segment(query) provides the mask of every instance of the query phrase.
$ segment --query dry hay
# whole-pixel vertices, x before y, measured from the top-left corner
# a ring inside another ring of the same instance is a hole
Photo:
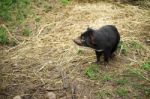
[[[82,32],[89,26],[93,28],[98,28],[104,25],[109,24],[113,24],[117,27],[121,34],[122,41],[126,42],[133,41],[140,42],[144,47],[146,51],[139,55],[134,51],[132,50],[128,56],[125,56],[118,54],[115,62],[111,62],[107,70],[103,70],[106,72],[113,73],[120,73],[126,68],[125,66],[129,64],[140,64],[150,56],[149,51],[150,51],[144,43],[144,39],[149,36],[149,29],[150,23],[149,25],[150,20],[148,17],[148,10],[142,10],[135,6],[123,5],[119,6],[101,2],[101,3],[90,4],[86,3],[76,4],[71,4],[61,9],[52,11],[46,14],[42,18],[40,25],[38,29],[30,39],[15,47],[4,51],[4,53],[7,53],[1,64],[1,71],[2,77],[1,84],[3,91],[9,98],[18,94],[22,96],[27,97],[34,99],[42,99],[46,91],[53,91],[57,93],[57,97],[66,97],[71,98],[71,90],[63,90],[63,88],[70,88],[70,85],[76,81],[78,89],[77,95],[78,94],[79,99],[82,99],[85,95],[90,99],[94,99],[94,94],[99,88],[103,88],[101,82],[91,80],[85,77],[84,72],[85,68],[92,62],[95,61],[95,56],[93,51],[87,48],[81,48],[76,45],[72,42],[72,39],[78,36]],[[79,55],[78,52],[79,50],[83,50],[83,54]]]

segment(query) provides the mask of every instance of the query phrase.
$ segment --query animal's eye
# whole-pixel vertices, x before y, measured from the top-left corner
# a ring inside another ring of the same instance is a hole
[[[81,39],[85,39],[83,35],[81,38]]]
[[[85,41],[85,37],[83,35],[81,38],[82,43],[83,42]]]

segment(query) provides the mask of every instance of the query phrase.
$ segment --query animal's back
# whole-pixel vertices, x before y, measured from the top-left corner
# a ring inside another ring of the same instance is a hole
[[[106,47],[110,47],[117,46],[117,44],[118,44],[120,40],[120,36],[118,31],[116,27],[112,25],[107,25],[100,28],[101,29],[96,30],[95,35],[95,40],[98,44],[96,45],[98,45],[98,49],[105,49]]]

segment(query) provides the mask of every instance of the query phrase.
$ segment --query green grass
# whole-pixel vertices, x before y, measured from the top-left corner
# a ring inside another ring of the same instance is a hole
[[[109,99],[108,97],[112,96],[111,95],[111,93],[105,90],[103,90],[96,93],[96,99],[104,99],[108,98]]]
[[[126,55],[127,55],[129,49],[126,43],[122,41],[120,41],[118,45],[118,49],[120,49],[121,54]]]
[[[38,17],[39,18],[35,18],[35,20],[36,22],[40,22],[41,19]]]
[[[115,83],[118,85],[124,85],[128,83],[128,80],[126,78],[123,78],[115,80]]]
[[[3,45],[5,45],[9,43],[9,41],[6,29],[2,27],[0,27],[0,43]]]
[[[24,19],[25,15],[26,17],[27,12],[25,12],[27,7],[29,4],[29,0],[0,0],[0,13],[1,11],[0,15],[0,19],[2,19],[4,21],[8,21],[12,20],[15,15],[16,19],[15,17],[16,20],[20,20]]]
[[[16,46],[17,44],[16,40],[12,40],[12,42],[11,40],[12,46]]]
[[[72,0],[58,0],[60,1],[62,5],[66,5],[70,3],[69,2]]]
[[[85,71],[85,74],[91,79],[96,79],[98,77],[99,69],[98,65],[93,65],[93,64],[89,66],[88,67]]]
[[[44,7],[45,9],[46,14],[47,13],[52,10],[52,7],[48,5],[45,5]]]
[[[147,71],[150,71],[150,60],[149,58],[146,62],[141,65],[141,69],[142,68]]]
[[[136,82],[132,84],[132,88],[133,86],[134,90],[136,90],[141,93],[139,94],[142,95],[146,97],[150,97],[150,88],[148,84],[147,85],[145,84],[141,84],[137,82]]]
[[[126,76],[131,78],[133,80],[134,79],[143,80],[147,80],[150,79],[145,76],[145,71],[144,71],[141,69],[134,68],[130,68],[126,71],[126,73],[127,71]]]
[[[128,90],[123,87],[118,87],[116,90],[116,94],[117,94],[121,97],[129,95],[128,94]]]
[[[147,97],[150,97],[150,87],[144,87],[143,92]]]
[[[112,78],[111,77],[109,74],[104,74],[102,77],[102,81],[107,82],[107,81],[111,81]]]
[[[143,48],[141,44],[140,43],[135,41],[131,41],[130,43],[130,47],[136,49],[142,49]]]
[[[149,60],[147,61],[143,64],[141,65],[145,67],[139,68],[131,68],[131,67],[126,70],[126,72],[124,72],[125,76],[124,74],[124,78],[128,80],[128,86],[131,86],[136,92],[137,97],[142,96],[145,98],[143,99],[147,99],[147,97],[150,97],[150,89],[149,85],[150,79],[148,75],[147,76],[148,72],[146,71],[150,69],[147,69],[147,66],[149,66]]]
[[[82,49],[78,49],[78,50],[77,54],[80,55],[84,53]]]
[[[130,67],[125,71],[125,73],[126,71],[125,76],[130,77],[136,77],[140,79],[142,79],[145,74],[145,71],[139,68],[134,68]]]
[[[27,17],[27,13],[22,11],[23,10],[19,10],[16,14],[15,17],[16,15],[16,19],[19,23],[23,22],[23,20]]]
[[[138,41],[132,40],[130,41],[120,41],[118,45],[118,49],[120,50],[120,53],[126,56],[130,53],[137,50],[140,51],[141,51],[145,50],[143,46],[142,47],[142,43],[141,45]]]
[[[22,33],[23,33],[24,36],[29,36],[33,33],[27,28],[25,28]]]

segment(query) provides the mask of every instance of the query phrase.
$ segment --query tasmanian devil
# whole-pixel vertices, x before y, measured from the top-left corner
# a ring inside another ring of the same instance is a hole
[[[99,63],[100,61],[100,57],[103,53],[104,57],[104,62],[105,64],[108,63],[109,58],[113,55],[114,52],[117,48],[117,46],[120,40],[120,35],[116,27],[112,25],[106,25],[102,27],[96,30],[95,30],[91,28],[87,28],[87,30],[81,34],[82,35],[78,37],[73,40],[77,45],[82,46],[89,47],[95,50],[96,55],[97,59],[96,63]]]

